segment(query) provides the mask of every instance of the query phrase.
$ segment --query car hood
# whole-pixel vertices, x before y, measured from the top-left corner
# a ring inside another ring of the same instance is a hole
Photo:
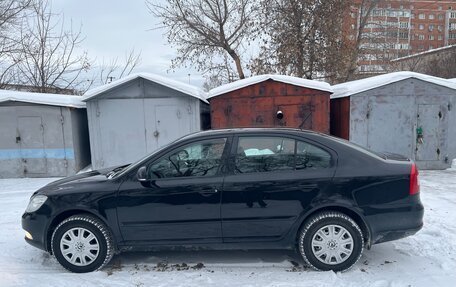
[[[84,183],[94,183],[105,182],[110,179],[108,179],[108,175],[110,172],[125,168],[125,167],[129,165],[125,165],[121,166],[118,166],[87,172],[64,178],[50,183],[37,191],[36,193],[47,194],[61,191],[70,190]]]

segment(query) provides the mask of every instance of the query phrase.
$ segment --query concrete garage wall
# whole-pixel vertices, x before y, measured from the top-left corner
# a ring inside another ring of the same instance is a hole
[[[88,163],[89,152],[87,135],[78,133],[87,125],[82,112],[72,108],[15,102],[7,102],[0,104],[0,178],[21,177],[42,177],[65,176],[75,174],[80,168]],[[75,124],[72,120],[72,113],[80,119]]]
[[[100,93],[86,101],[89,124],[90,143],[92,155],[92,164],[95,169],[131,163],[141,158],[159,148],[182,136],[201,129],[200,108],[201,100],[179,91],[140,77],[138,77],[113,88]]]
[[[404,155],[415,160],[420,168],[429,169],[441,169],[449,167],[452,159],[456,156],[456,116],[453,108],[456,95],[456,91],[442,86],[416,79],[411,78],[359,93],[350,96],[350,141],[359,144],[375,151],[388,151]],[[420,126],[423,130],[423,143],[417,143],[417,130]]]

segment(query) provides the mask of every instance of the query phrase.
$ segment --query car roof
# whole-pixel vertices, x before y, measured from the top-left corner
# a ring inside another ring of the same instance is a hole
[[[188,135],[181,139],[189,139],[204,136],[222,135],[239,134],[245,134],[256,133],[254,134],[263,133],[267,134],[276,133],[285,133],[296,134],[296,133],[312,135],[320,135],[324,136],[325,135],[314,131],[297,129],[293,128],[280,128],[273,127],[269,128],[237,128],[219,129],[215,129],[196,132]]]

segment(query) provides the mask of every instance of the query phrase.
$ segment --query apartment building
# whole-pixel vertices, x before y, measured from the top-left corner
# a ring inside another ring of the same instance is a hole
[[[434,1],[406,0],[408,1],[388,0],[380,1],[369,13],[366,4],[370,1],[355,0],[351,6],[345,22],[348,39],[355,41],[359,34],[361,38],[361,53],[359,59],[359,74],[378,74],[387,72],[390,60],[450,45],[456,44],[456,0]]]

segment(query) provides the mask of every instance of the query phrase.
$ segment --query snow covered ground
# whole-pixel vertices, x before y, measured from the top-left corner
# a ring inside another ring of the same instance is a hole
[[[168,286],[345,286],[367,286],[371,287],[394,286],[455,286],[456,274],[456,169],[444,171],[422,171],[421,176],[421,196],[426,209],[424,229],[414,236],[397,241],[376,245],[370,250],[365,250],[363,257],[350,271],[343,273],[309,271],[301,266],[302,262],[293,252],[275,251],[241,251],[187,252],[131,253],[116,256],[109,266],[100,271],[88,274],[72,274],[62,268],[53,257],[25,243],[20,224],[20,217],[28,202],[30,194],[38,188],[55,179],[0,179],[0,286]]]

